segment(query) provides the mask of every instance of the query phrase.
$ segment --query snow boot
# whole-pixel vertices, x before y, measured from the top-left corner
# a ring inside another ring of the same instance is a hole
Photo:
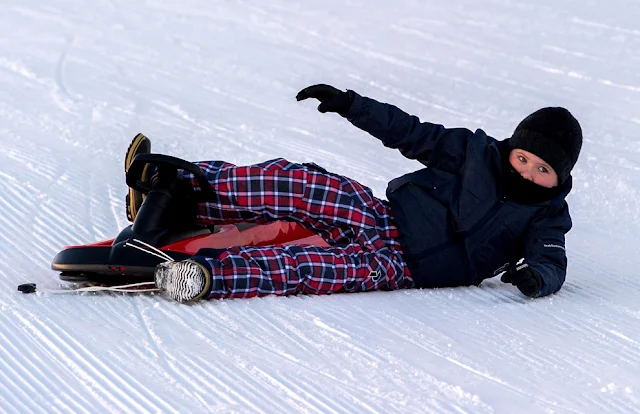
[[[208,270],[201,264],[193,260],[188,259],[177,262],[165,262],[157,265],[154,276],[156,287],[164,294],[174,300],[180,302],[195,302],[207,296],[211,289],[211,276]]]
[[[151,152],[151,140],[140,132],[133,139],[126,152],[124,166],[126,175],[133,160],[136,155]],[[130,222],[134,221],[138,211],[146,195],[130,188],[126,197],[126,212],[127,218]],[[142,175],[139,179],[144,182],[148,183],[150,180],[150,175],[152,170],[148,164],[144,169]]]

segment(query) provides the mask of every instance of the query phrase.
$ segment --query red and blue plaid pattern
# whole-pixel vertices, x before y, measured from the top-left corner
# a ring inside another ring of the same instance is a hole
[[[208,161],[196,163],[204,170],[217,197],[217,201],[200,204],[198,218],[203,224],[222,224],[240,222],[268,223],[277,220],[295,221],[324,238],[331,247],[305,246],[231,247],[210,255],[199,255],[192,257],[211,271],[213,282],[210,298],[232,298],[303,293],[326,294],[336,292],[353,292],[380,289],[411,288],[413,284],[397,240],[398,234],[387,202],[375,198],[370,189],[348,178],[330,173],[315,164],[296,164],[283,159],[277,159],[254,165],[238,166],[218,161]],[[197,191],[199,186],[191,174],[187,175]]]

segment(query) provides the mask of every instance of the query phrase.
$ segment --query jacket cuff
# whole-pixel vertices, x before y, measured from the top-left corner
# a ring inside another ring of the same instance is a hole
[[[359,114],[361,110],[362,106],[363,100],[362,96],[352,90],[347,90],[351,101],[351,105],[349,109],[346,113],[340,115],[352,122]]]

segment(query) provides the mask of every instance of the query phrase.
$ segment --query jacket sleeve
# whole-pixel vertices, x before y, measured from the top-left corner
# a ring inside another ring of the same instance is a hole
[[[382,103],[367,97],[363,97],[352,91],[348,91],[352,98],[352,104],[350,109],[344,116],[355,126],[381,140],[386,147],[397,149],[407,158],[417,160],[425,165],[439,168],[451,172],[456,172],[461,166],[464,161],[467,141],[473,134],[470,130],[462,128],[448,129],[441,125],[427,122],[420,122],[418,117],[410,115],[393,105]]]
[[[533,270],[537,271],[543,282],[541,290],[535,297],[547,296],[560,290],[565,280],[566,275],[567,261],[565,245],[565,234],[571,229],[572,225],[566,202],[561,210],[553,214],[536,218],[532,223],[526,237],[525,250],[525,260]]]

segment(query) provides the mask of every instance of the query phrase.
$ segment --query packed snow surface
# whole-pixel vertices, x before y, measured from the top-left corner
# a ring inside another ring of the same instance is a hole
[[[0,18],[0,332],[0,412],[65,413],[163,412],[322,413],[635,413],[640,412],[640,80],[640,3],[632,1],[523,0],[359,0],[287,1],[229,0],[69,1],[4,0]],[[555,296],[532,300],[496,278],[470,288],[211,301],[188,306],[174,303],[157,295],[18,293],[16,285],[31,281],[46,289],[68,288],[49,267],[53,256],[65,245],[86,243],[113,236],[127,224],[124,207],[123,153],[134,134],[143,132],[153,139],[153,150],[191,160],[220,159],[243,165],[280,157],[299,162],[313,162],[367,184],[381,198],[390,179],[420,167],[334,114],[318,114],[312,101],[295,102],[297,90],[314,83],[328,83],[391,103],[426,120],[450,127],[482,128],[496,138],[508,137],[522,117],[543,106],[566,106],[582,123],[585,141],[568,200],[575,226],[567,238],[569,269],[565,287]]]

